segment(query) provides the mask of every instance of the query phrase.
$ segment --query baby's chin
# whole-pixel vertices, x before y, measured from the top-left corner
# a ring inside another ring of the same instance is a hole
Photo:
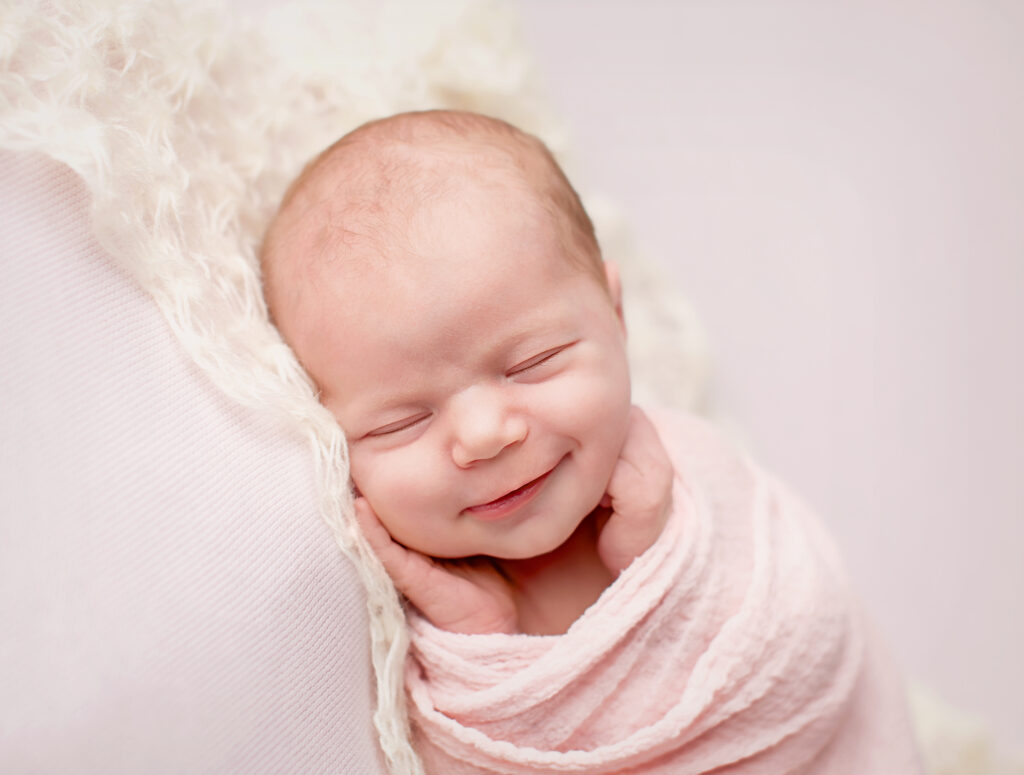
[[[467,559],[475,557],[485,557],[502,561],[519,561],[537,558],[554,552],[566,543],[571,535],[575,532],[575,528],[562,535],[524,542],[519,542],[515,545],[495,546],[493,544],[485,546],[475,546],[471,549],[457,550],[440,550],[436,547],[424,547],[406,546],[440,560],[448,560]]]
[[[488,555],[495,559],[509,561],[520,561],[536,559],[557,553],[561,549],[568,545],[572,537],[584,538],[592,532],[596,541],[596,531],[592,531],[593,521],[587,518],[593,513],[592,509],[583,513],[579,518],[569,521],[560,531],[543,533],[523,539],[515,545],[506,547],[501,550],[492,552]]]

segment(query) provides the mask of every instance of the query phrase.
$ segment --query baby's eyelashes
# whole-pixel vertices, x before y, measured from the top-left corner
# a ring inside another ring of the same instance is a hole
[[[393,434],[413,427],[426,420],[430,415],[426,413],[393,422],[370,431],[364,435],[367,437],[378,437]]]
[[[514,376],[525,373],[550,361],[558,355],[576,343],[577,342],[571,342],[566,344],[547,350],[517,365],[507,372],[507,376]]]

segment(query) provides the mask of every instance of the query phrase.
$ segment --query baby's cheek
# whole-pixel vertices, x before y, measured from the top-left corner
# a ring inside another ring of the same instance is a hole
[[[628,432],[631,407],[631,394],[627,370],[612,367],[602,374],[594,374],[579,398],[574,409],[581,439],[594,457],[594,464],[600,471],[595,470],[595,474],[600,476],[609,475],[619,457]]]
[[[561,410],[581,431],[596,432],[599,436],[624,434],[630,410],[630,389],[628,373],[616,364],[594,363],[592,368],[572,378],[559,388],[554,399],[561,404]]]
[[[413,519],[437,500],[438,495],[443,489],[429,459],[410,448],[378,452],[370,450],[352,450],[350,457],[352,481],[362,495],[366,498],[382,522],[392,533],[403,532],[403,524]]]
[[[393,468],[386,462],[386,457],[360,451],[351,450],[350,455],[350,471],[352,482],[359,495],[365,497],[374,511],[386,526],[388,514],[394,507],[394,494],[401,491],[394,485]]]

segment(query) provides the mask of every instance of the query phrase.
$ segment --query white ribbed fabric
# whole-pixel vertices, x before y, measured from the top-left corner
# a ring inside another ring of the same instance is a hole
[[[70,773],[383,772],[372,721],[372,684],[363,589],[321,518],[308,443],[227,399],[182,351],[156,306],[90,237],[89,196],[76,174],[40,156],[2,152],[0,156],[0,686],[0,772]]]

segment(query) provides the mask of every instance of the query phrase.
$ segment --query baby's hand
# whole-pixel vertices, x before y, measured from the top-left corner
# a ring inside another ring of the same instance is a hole
[[[473,558],[462,560],[438,560],[409,549],[394,541],[381,523],[364,497],[355,500],[355,513],[364,535],[399,590],[428,620],[440,629],[463,633],[517,633],[517,616],[511,585],[490,562],[483,558]]]
[[[671,502],[673,468],[655,428],[643,412],[634,406],[631,411],[630,422],[625,441],[601,505],[612,510],[599,534],[597,548],[601,560],[612,573],[618,574],[655,542],[666,522]]]

